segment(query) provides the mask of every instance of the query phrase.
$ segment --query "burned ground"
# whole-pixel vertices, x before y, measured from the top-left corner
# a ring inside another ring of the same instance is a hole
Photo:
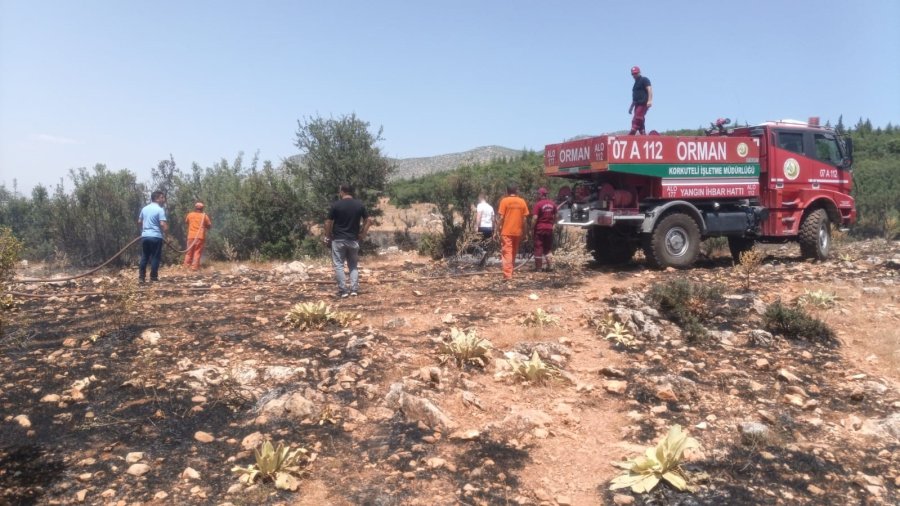
[[[363,258],[363,293],[357,298],[334,300],[328,265],[215,265],[196,274],[163,268],[161,284],[139,287],[136,307],[123,299],[133,272],[117,272],[66,283],[14,287],[40,297],[24,297],[0,346],[0,503],[41,504],[398,504],[815,504],[838,496],[846,504],[890,504],[900,500],[900,411],[898,342],[898,244],[874,241],[841,245],[839,260],[820,263],[801,262],[790,247],[771,248],[749,291],[743,289],[728,259],[715,255],[688,272],[646,270],[639,261],[619,270],[586,266],[574,272],[525,273],[506,284],[492,265],[483,275],[399,252]],[[675,423],[683,425],[703,446],[684,465],[696,490],[682,493],[664,484],[645,496],[607,489],[618,470],[609,464],[639,455]],[[712,318],[709,338],[695,343],[647,304],[650,287],[678,278],[724,286],[729,311]],[[763,328],[762,309],[777,299],[790,303],[812,289],[837,294],[836,304],[809,311],[837,330],[836,342],[751,338],[750,333]],[[268,484],[241,486],[230,468],[252,464],[254,443],[266,438],[305,447],[317,455],[293,493]],[[439,362],[437,341],[453,327],[471,329],[494,344],[493,362],[484,369]],[[360,316],[350,327],[300,331],[284,325],[284,316],[295,303],[320,301]],[[565,374],[546,385],[529,385],[515,379],[504,356],[524,343],[539,344],[542,358],[560,366]],[[628,320],[639,342],[630,350],[602,338],[585,313]],[[415,400],[427,400],[447,418],[438,424],[387,401],[393,385]],[[761,422],[768,430],[766,439],[746,445],[737,426],[746,422]],[[523,318],[540,307],[559,323],[525,328]],[[291,394],[304,407],[302,414],[271,408]],[[140,477],[127,473],[134,462],[148,466]]]

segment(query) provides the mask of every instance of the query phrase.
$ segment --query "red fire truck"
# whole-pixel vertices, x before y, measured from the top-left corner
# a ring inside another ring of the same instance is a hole
[[[832,226],[848,226],[857,220],[854,200],[850,194],[852,182],[852,142],[819,125],[816,117],[807,122],[788,120],[767,122],[759,125],[727,128],[728,120],[717,120],[704,136],[649,136],[603,135],[545,146],[545,175],[573,180],[559,191],[561,225],[587,228],[587,246],[598,262],[608,264],[628,262],[640,246],[651,266],[687,268],[696,261],[703,238],[726,236],[735,261],[756,242],[799,241],[803,257],[823,260],[830,254]]]

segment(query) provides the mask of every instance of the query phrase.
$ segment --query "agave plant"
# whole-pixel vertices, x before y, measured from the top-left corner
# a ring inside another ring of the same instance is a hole
[[[543,328],[545,326],[558,324],[559,320],[558,317],[552,315],[546,312],[541,308],[537,308],[534,312],[528,314],[523,320],[523,324],[528,327],[539,327]]]
[[[474,328],[468,332],[462,331],[456,328],[451,328],[450,340],[441,344],[439,354],[443,363],[449,360],[454,360],[459,368],[469,363],[484,367],[490,361],[492,346],[491,341],[478,337]]]
[[[628,348],[634,347],[637,343],[637,341],[633,334],[628,330],[627,326],[619,322],[612,322],[607,328],[607,332],[605,339],[613,341]]]
[[[236,466],[231,471],[240,475],[240,481],[249,485],[255,482],[257,478],[274,481],[277,488],[292,490],[296,490],[298,484],[294,476],[302,473],[302,467],[306,462],[311,462],[315,455],[310,456],[305,448],[292,449],[280,442],[276,448],[271,442],[267,440],[258,448],[254,450],[256,463],[245,467]]]
[[[837,298],[835,294],[826,292],[822,290],[814,290],[816,291],[805,290],[803,295],[798,298],[797,301],[798,305],[811,305],[822,309],[834,306]]]
[[[645,455],[628,461],[613,464],[628,471],[612,480],[610,489],[615,490],[630,487],[633,492],[638,493],[650,492],[663,479],[680,491],[687,490],[688,486],[684,471],[679,467],[685,450],[699,448],[699,442],[683,432],[681,426],[676,424],[671,427],[666,437],[659,441],[655,448],[649,448],[645,451]]]
[[[294,305],[285,317],[286,322],[293,327],[299,328],[300,330],[315,329],[321,329],[328,323],[331,313],[330,307],[322,300],[317,302],[305,302]]]
[[[542,383],[558,375],[559,371],[553,366],[543,361],[536,350],[534,351],[530,360],[520,361],[514,358],[510,358],[509,361],[514,373],[524,380],[535,383]]]

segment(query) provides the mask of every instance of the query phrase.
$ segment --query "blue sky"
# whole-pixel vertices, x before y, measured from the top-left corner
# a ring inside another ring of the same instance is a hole
[[[383,151],[393,157],[431,156],[489,145],[536,149],[572,136],[628,129],[632,65],[639,64],[654,85],[654,105],[647,118],[648,128],[660,130],[701,126],[722,115],[753,123],[772,119],[817,117],[835,122],[842,113],[846,124],[867,117],[877,126],[900,123],[900,1],[839,1],[680,2],[647,0],[642,2],[457,0],[452,2],[346,1],[88,1],[0,0],[0,182],[27,192],[38,182],[53,185],[75,168],[103,163],[113,170],[128,168],[146,182],[151,167],[172,154],[180,167],[207,166],[241,152],[277,162],[293,153],[298,118],[354,114],[384,130]]]

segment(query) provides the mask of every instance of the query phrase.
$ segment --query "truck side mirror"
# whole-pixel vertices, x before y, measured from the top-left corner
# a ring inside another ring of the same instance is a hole
[[[853,150],[853,142],[851,137],[846,137],[844,140],[844,145],[846,149],[846,152],[842,160],[841,167],[846,170],[852,168]]]

